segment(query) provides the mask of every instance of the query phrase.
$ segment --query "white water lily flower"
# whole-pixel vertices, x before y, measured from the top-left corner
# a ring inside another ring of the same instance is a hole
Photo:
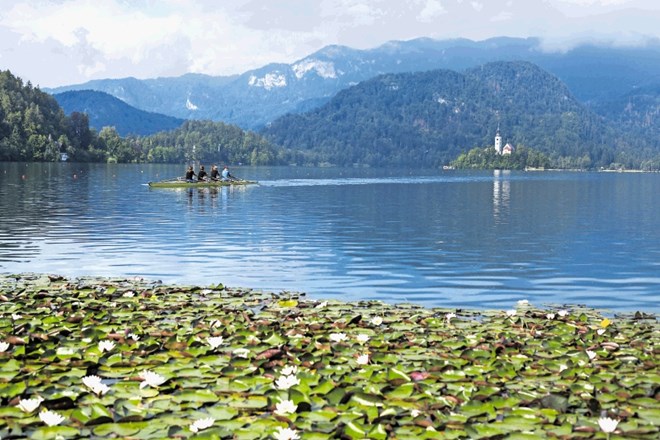
[[[559,372],[561,372],[568,369],[568,366],[564,364],[560,364],[559,367]]]
[[[369,355],[367,354],[363,354],[359,356],[358,357],[356,361],[358,365],[365,365],[369,363]]]
[[[30,413],[34,411],[35,409],[39,407],[44,398],[38,397],[35,398],[31,399],[20,399],[19,403],[17,406],[26,413]]]
[[[382,325],[383,321],[382,317],[378,316],[375,316],[371,321],[372,324],[376,326]]]
[[[451,312],[445,315],[445,318],[448,324],[450,323],[451,319],[456,318],[457,315],[455,313]]]
[[[209,323],[209,327],[212,328],[218,327],[222,325],[221,321],[220,321],[216,319],[215,320],[211,320]]]
[[[129,338],[137,342],[140,338],[141,337],[133,333],[130,333],[126,336]]]
[[[92,375],[90,376],[86,376],[82,378],[82,383],[86,386],[94,393],[100,396],[105,394],[111,389],[107,385],[102,383],[102,379],[98,376]]]
[[[65,417],[53,411],[49,410],[46,410],[39,413],[39,417],[46,425],[50,426],[54,426],[58,425],[64,421]]]
[[[346,340],[347,338],[346,334],[344,333],[333,333],[329,335],[330,340],[334,342],[341,342]]]
[[[323,301],[325,302],[322,302],[316,305],[315,308],[319,309],[321,308],[325,308],[327,305],[328,304],[327,301]]]
[[[297,409],[297,405],[292,401],[290,400],[284,400],[276,404],[276,408],[275,413],[279,415],[286,416],[286,415],[295,413]]]
[[[554,319],[556,315],[553,313],[548,313],[546,316],[546,317],[548,320],[552,320]]]
[[[564,317],[568,315],[570,313],[566,310],[561,310],[556,313],[561,317]]]
[[[157,387],[163,384],[167,380],[163,376],[150,370],[146,370],[139,373],[139,375],[143,380],[140,385],[140,388],[143,388],[147,386]]]
[[[370,340],[370,336],[366,334],[360,334],[358,335],[357,335],[356,339],[359,343],[363,344],[369,341]]]
[[[22,318],[22,315],[18,314],[12,314],[12,319],[14,320],[18,320]]]
[[[248,356],[250,352],[248,349],[242,348],[238,348],[233,351],[233,354],[237,356],[238,357],[247,359]]]
[[[295,365],[289,365],[285,367],[284,367],[281,372],[281,375],[286,376],[294,375],[297,374],[298,370],[298,367]]]
[[[9,349],[10,345],[9,343],[3,341],[1,342],[0,343],[0,352],[5,352]]]
[[[590,350],[586,350],[586,353],[589,358],[590,361],[592,361],[596,358],[597,354],[596,352]]]
[[[517,301],[517,305],[520,306],[527,306],[529,305],[529,301],[526,299],[521,300]]]
[[[96,385],[102,383],[102,381],[101,377],[95,375],[91,375],[89,376],[84,376],[82,379],[83,384],[90,388],[94,385]]]
[[[103,340],[98,343],[98,347],[101,352],[109,351],[113,349],[115,347],[115,343],[113,341],[107,340]]]
[[[597,334],[601,336],[606,332],[606,329],[605,328],[601,328],[597,330]]]
[[[121,296],[128,298],[132,298],[135,295],[133,291],[128,291],[126,292]]]
[[[509,317],[512,317],[516,315],[517,313],[518,312],[514,309],[511,309],[506,311],[506,315]]]
[[[276,431],[273,434],[276,440],[297,440],[300,438],[297,431],[293,429],[289,428],[278,427]]]
[[[284,375],[279,378],[278,378],[275,384],[278,389],[285,390],[290,388],[295,385],[299,385],[300,381],[295,375]]]
[[[602,417],[598,419],[598,423],[602,431],[609,434],[615,431],[619,421],[617,420],[606,417]]]
[[[208,336],[207,341],[212,348],[212,349],[216,349],[217,348],[221,345],[223,344],[224,340],[222,336],[218,336],[216,337],[209,337]]]
[[[190,426],[189,428],[192,432],[196,433],[201,430],[211,427],[214,423],[215,419],[210,417],[208,418],[198,419],[193,422]]]
[[[203,295],[207,295],[213,292],[213,290],[211,289],[204,289],[200,291],[200,294]]]
[[[411,416],[414,418],[418,417],[421,413],[419,410],[415,409],[411,410]]]

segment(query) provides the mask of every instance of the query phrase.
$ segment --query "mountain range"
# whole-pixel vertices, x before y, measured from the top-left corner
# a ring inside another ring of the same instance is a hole
[[[172,130],[181,126],[186,120],[157,113],[144,111],[136,108],[115,97],[104,92],[88,90],[62,92],[53,95],[66,114],[69,115],[75,112],[88,114],[90,126],[99,130],[107,126],[113,126],[121,136],[134,135],[147,135],[166,130]]]
[[[437,167],[448,163],[462,152],[475,147],[492,146],[495,133],[501,129],[505,141],[515,146],[524,146],[547,154],[554,163],[565,163],[568,158],[583,167],[607,166],[634,150],[638,151],[652,147],[643,137],[630,135],[629,131],[608,123],[576,99],[565,84],[555,76],[529,62],[494,62],[460,72],[441,69],[415,73],[384,74],[342,91],[320,108],[303,114],[289,114],[270,124],[262,133],[270,142],[295,151],[312,152],[319,161],[335,165]]]
[[[69,91],[93,90],[105,92],[138,109],[185,119],[209,119],[237,125],[245,129],[259,130],[287,113],[297,114],[318,108],[329,101],[342,90],[382,74],[446,69],[462,71],[493,61],[528,61],[539,66],[562,80],[575,98],[598,113],[618,122],[637,124],[641,117],[640,130],[657,133],[658,93],[660,86],[660,42],[654,41],[639,47],[624,47],[583,45],[564,52],[547,52],[540,39],[500,37],[477,42],[463,39],[448,40],[418,39],[407,41],[392,41],[373,49],[358,50],[342,46],[328,46],[292,64],[272,64],[234,76],[216,77],[198,74],[189,74],[178,77],[140,80],[133,78],[96,80],[81,84],[44,90],[54,94]]]

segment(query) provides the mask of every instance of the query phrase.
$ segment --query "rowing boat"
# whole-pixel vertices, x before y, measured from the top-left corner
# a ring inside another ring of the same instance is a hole
[[[240,180],[234,180],[224,181],[220,180],[216,181],[194,181],[190,182],[185,180],[168,180],[148,183],[149,187],[156,188],[195,188],[214,187],[237,186],[255,184],[259,183],[255,181],[245,180],[238,179]]]

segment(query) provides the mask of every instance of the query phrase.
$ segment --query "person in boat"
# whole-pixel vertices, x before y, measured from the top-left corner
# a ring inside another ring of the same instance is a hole
[[[201,165],[197,177],[198,181],[206,181],[208,175],[203,165]]]
[[[236,180],[236,178],[232,175],[231,175],[227,166],[225,166],[222,172],[222,179],[223,181],[227,181]]]
[[[211,180],[216,181],[220,180],[220,173],[218,169],[217,165],[213,164],[212,167],[210,176]]]
[[[194,180],[197,176],[195,172],[194,171],[192,166],[189,166],[186,172],[185,177],[186,181],[189,182],[193,182]]]

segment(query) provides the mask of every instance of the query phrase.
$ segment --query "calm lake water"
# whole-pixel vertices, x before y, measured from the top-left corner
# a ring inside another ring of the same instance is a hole
[[[0,273],[41,272],[65,275],[137,276],[172,283],[207,285],[219,283],[278,292],[282,290],[302,291],[313,297],[345,300],[376,299],[392,302],[412,302],[430,306],[510,309],[520,298],[536,304],[581,304],[612,310],[660,311],[660,174],[548,172],[484,172],[234,167],[234,175],[259,181],[261,185],[215,189],[149,189],[146,182],[181,175],[185,167],[169,165],[42,164],[0,163]]]

